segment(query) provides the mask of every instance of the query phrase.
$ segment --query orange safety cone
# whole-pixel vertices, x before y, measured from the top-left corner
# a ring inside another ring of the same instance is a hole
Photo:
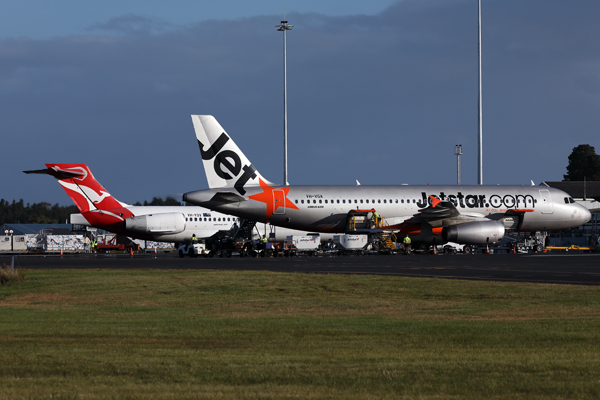
[[[513,250],[512,253],[514,254],[518,253],[516,251],[516,246],[513,246]]]
[[[435,255],[437,254],[436,247],[437,246],[433,245],[433,250],[432,254]]]
[[[154,254],[157,254],[157,249],[155,246],[154,250]]]
[[[490,254],[489,249],[489,245],[486,245],[486,254]]]
[[[61,258],[63,255],[63,251],[61,246],[60,251]]]
[[[129,251],[130,255],[133,256],[133,248],[131,247],[130,246]]]

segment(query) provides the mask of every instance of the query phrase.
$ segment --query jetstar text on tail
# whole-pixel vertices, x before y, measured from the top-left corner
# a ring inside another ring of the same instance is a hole
[[[234,151],[228,150],[220,151],[230,138],[224,131],[208,150],[204,151],[204,146],[198,139],[198,143],[203,161],[214,158],[214,168],[217,175],[224,180],[230,180],[238,178],[234,185],[235,189],[243,196],[246,192],[243,186],[251,179],[256,179],[256,169],[252,164],[242,166],[240,158]]]

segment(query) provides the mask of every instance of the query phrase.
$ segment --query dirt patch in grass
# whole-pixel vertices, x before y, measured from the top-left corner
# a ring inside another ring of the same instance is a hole
[[[26,293],[24,294],[12,295],[0,301],[0,307],[45,307],[49,305],[54,306],[71,306],[98,303],[92,298],[73,296],[56,293]]]

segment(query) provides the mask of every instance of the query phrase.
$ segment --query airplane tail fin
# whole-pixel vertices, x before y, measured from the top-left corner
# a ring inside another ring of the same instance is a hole
[[[22,171],[29,174],[47,174],[56,178],[69,196],[74,201],[81,213],[96,210],[104,210],[126,206],[128,205],[120,202],[110,195],[106,190],[94,177],[87,165],[83,164],[45,164],[47,169],[40,170]]]
[[[245,194],[245,186],[259,186],[261,181],[272,186],[272,182],[266,181],[212,115],[191,115],[208,182],[210,189],[231,187],[236,189],[241,195]]]

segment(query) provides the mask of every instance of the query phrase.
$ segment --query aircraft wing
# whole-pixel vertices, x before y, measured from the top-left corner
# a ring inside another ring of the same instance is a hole
[[[430,224],[434,227],[445,226],[450,226],[466,222],[488,220],[498,220],[505,216],[521,216],[528,212],[533,212],[533,209],[512,209],[508,210],[504,213],[497,213],[491,218],[485,215],[478,213],[461,213],[451,201],[443,201],[433,196],[429,196],[431,200],[431,204],[427,207],[421,210],[411,218],[405,221],[405,224],[419,224],[425,222]]]
[[[426,208],[419,210],[419,213],[414,215],[409,221],[412,223],[428,222],[445,219],[456,218],[460,218],[461,214],[451,201],[443,201],[433,196],[429,196],[431,200],[431,204]]]

